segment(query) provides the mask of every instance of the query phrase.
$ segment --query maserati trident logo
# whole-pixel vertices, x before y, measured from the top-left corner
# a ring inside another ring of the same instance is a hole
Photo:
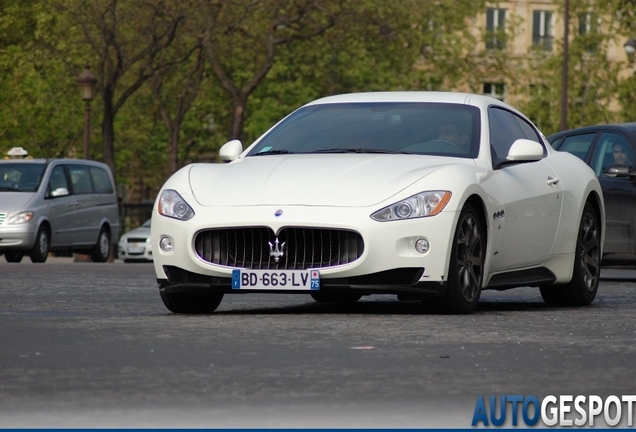
[[[270,256],[274,258],[275,262],[279,262],[279,259],[284,256],[284,250],[285,242],[279,244],[279,240],[277,236],[274,244],[271,243],[273,242],[268,242],[270,250]]]

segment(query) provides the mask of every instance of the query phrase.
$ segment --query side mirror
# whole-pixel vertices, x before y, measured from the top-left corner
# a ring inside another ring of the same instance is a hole
[[[69,195],[69,192],[67,188],[65,188],[61,187],[56,189],[51,192],[51,197],[58,197],[65,196]]]
[[[544,149],[542,145],[534,141],[526,139],[517,139],[510,148],[506,159],[509,161],[537,161],[542,159],[544,154]]]
[[[613,164],[615,165],[610,165],[603,170],[604,176],[608,177],[625,178],[630,177],[636,174],[636,173],[631,171],[631,167],[627,165]]]
[[[222,146],[220,150],[219,155],[224,162],[230,162],[234,160],[243,152],[243,148],[242,144],[240,140],[231,140]]]

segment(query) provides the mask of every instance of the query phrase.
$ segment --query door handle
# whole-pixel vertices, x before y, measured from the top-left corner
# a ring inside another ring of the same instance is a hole
[[[547,180],[547,184],[551,186],[553,186],[560,182],[559,178],[554,177],[550,176],[549,176]]]

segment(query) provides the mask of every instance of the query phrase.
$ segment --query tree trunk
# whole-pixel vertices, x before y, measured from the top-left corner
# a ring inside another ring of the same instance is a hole
[[[111,88],[103,88],[102,92],[103,104],[102,138],[104,161],[110,168],[116,179],[117,177],[116,172],[115,155],[114,142],[115,142],[114,119],[115,114],[113,107],[113,92]]]

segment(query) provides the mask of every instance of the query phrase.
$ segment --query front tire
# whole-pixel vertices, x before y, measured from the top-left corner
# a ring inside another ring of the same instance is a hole
[[[21,262],[24,255],[24,253],[22,252],[6,252],[4,253],[5,257],[5,260],[9,263],[19,263]]]
[[[221,302],[223,298],[223,294],[194,292],[168,293],[160,292],[161,298],[167,309],[174,313],[189,314],[206,314],[214,312]]]
[[[558,286],[540,287],[542,297],[546,303],[559,306],[585,306],[591,304],[597,294],[601,268],[601,230],[596,213],[589,202],[585,204],[578,233],[575,254],[572,279],[568,284]]]
[[[96,244],[91,251],[91,258],[93,262],[106,262],[109,258],[111,246],[110,241],[110,233],[106,228],[102,228],[98,236],[98,240]]]
[[[444,295],[430,298],[423,300],[426,309],[433,305],[433,310],[443,313],[456,314],[465,314],[472,313],[477,307],[480,297],[483,282],[484,260],[486,249],[486,240],[485,231],[477,212],[473,206],[467,203],[460,214],[453,242],[446,291]]]
[[[42,263],[46,262],[48,256],[50,245],[50,239],[48,229],[44,226],[40,226],[37,233],[35,243],[33,247],[30,252],[30,258],[33,263]]]

